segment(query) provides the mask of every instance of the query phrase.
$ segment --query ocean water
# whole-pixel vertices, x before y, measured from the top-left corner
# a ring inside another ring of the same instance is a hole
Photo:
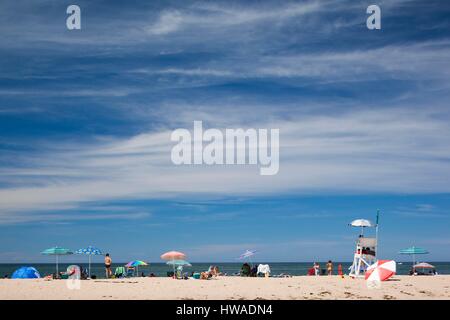
[[[267,263],[271,266],[272,275],[276,275],[282,273],[292,275],[306,275],[309,268],[312,268],[312,263],[294,263],[296,262],[284,263],[277,262],[275,263]],[[25,263],[23,264],[0,264],[0,278],[6,275],[10,277],[14,271],[22,266],[34,266],[40,273],[42,277],[55,272],[55,264],[35,264]],[[210,265],[217,265],[221,271],[231,275],[239,271],[241,267],[242,263],[226,263],[215,262],[211,263],[192,263],[192,267],[185,267],[183,271],[190,272],[199,272],[208,270]],[[144,272],[145,275],[152,273],[158,276],[167,276],[167,272],[172,270],[172,267],[162,263],[150,263],[149,266],[139,267],[139,273]],[[436,267],[438,274],[450,274],[450,262],[429,262]],[[91,274],[101,278],[105,277],[104,265],[99,263],[91,264]],[[401,264],[397,264],[397,274],[404,275],[408,274],[412,264],[408,261]],[[334,262],[334,273],[337,274],[337,265],[341,263],[345,274],[347,274],[351,263],[347,262]],[[64,271],[71,263],[59,263],[59,270]],[[115,263],[112,267],[113,273],[116,267],[125,265],[125,263]],[[85,268],[89,267],[87,263],[72,263],[79,265]],[[321,268],[325,268],[326,262],[320,263]]]

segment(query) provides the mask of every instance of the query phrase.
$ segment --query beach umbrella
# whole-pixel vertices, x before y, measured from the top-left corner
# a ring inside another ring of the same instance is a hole
[[[255,254],[256,254],[257,251],[255,250],[247,250],[243,253],[242,253],[238,259],[242,260],[243,259],[247,259],[248,257],[250,264],[252,264],[251,259],[251,257]]]
[[[161,255],[161,259],[164,260],[168,260],[172,261],[177,260],[182,260],[186,259],[186,255],[184,253],[176,251],[170,251]],[[175,264],[173,264],[173,270],[175,276]]]
[[[101,250],[97,248],[92,246],[88,246],[87,248],[83,248],[76,251],[74,252],[77,254],[83,254],[88,255],[89,259],[89,269],[88,274],[90,278],[91,275],[91,256],[94,255],[102,255],[102,254]]]
[[[14,279],[28,279],[39,278],[41,277],[39,273],[34,267],[24,266],[15,271],[12,275],[11,278]]]
[[[56,272],[58,275],[59,271],[59,256],[64,255],[69,255],[74,253],[72,251],[68,249],[56,246],[45,250],[40,254],[49,255],[55,255],[56,259]]]
[[[246,250],[245,252],[240,255],[239,259],[242,259],[249,258],[255,254],[256,252],[256,250]]]
[[[370,220],[364,219],[355,219],[357,220],[353,220],[349,225],[353,227],[360,227],[361,229],[361,236],[362,234],[363,236],[364,228],[369,227],[373,227],[377,226],[373,224]]]
[[[432,265],[428,263],[424,262],[423,262],[421,263],[420,263],[413,265],[413,270],[420,269],[422,269],[422,272],[425,272],[424,268],[425,269],[435,269],[435,266]]]
[[[365,219],[356,219],[351,222],[350,225],[356,227],[372,227],[376,226],[369,220]]]
[[[399,253],[399,254],[410,255],[413,257],[413,266],[416,262],[416,260],[415,256],[421,254],[427,254],[429,253],[426,249],[418,247],[413,246],[413,247],[408,248],[400,250]]]
[[[413,266],[414,268],[431,269],[435,269],[435,266],[432,265],[428,263],[424,262],[420,263],[419,263]]]
[[[190,267],[192,266],[188,261],[182,260],[171,260],[166,263],[167,265],[184,266]]]
[[[182,260],[186,258],[186,256],[184,253],[176,251],[170,251],[161,255],[161,259],[164,260]]]
[[[376,282],[384,281],[395,275],[396,271],[396,262],[392,260],[378,260],[377,262],[367,268],[365,275],[365,279],[368,281],[378,281]]]
[[[131,261],[124,266],[128,268],[132,267],[135,268],[136,268],[136,274],[138,274],[138,270],[139,266],[145,266],[149,265],[145,262],[140,260],[133,260],[135,261]]]

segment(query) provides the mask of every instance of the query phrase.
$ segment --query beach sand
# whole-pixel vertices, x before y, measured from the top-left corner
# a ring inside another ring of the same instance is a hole
[[[210,280],[176,280],[169,278],[136,278],[101,280],[91,280],[81,281],[80,289],[68,289],[66,280],[53,280],[47,281],[43,279],[18,280],[6,279],[0,279],[0,299],[45,299],[74,300],[87,299],[91,300],[118,299],[176,299],[180,300],[199,299],[224,299],[243,300],[266,299],[297,299],[301,300],[320,299],[412,299],[450,299],[450,275],[416,277],[408,276],[395,276],[389,281],[381,283],[381,288],[369,289],[363,279],[341,278],[337,276],[324,276],[318,277],[298,276],[290,278],[258,278],[220,277]]]

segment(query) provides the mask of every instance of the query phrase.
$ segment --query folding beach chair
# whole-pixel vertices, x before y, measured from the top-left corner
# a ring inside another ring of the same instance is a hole
[[[127,268],[126,277],[134,277],[135,273],[135,272],[134,268]]]
[[[126,272],[124,267],[122,266],[118,266],[120,267],[116,267],[115,272],[114,274],[116,278],[122,278],[126,276]]]

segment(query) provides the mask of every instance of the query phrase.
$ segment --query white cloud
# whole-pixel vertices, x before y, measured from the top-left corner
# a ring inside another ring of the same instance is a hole
[[[155,35],[164,35],[178,30],[183,23],[186,19],[177,9],[172,11],[166,11],[161,14],[157,22],[152,25],[148,30],[149,33]]]
[[[156,22],[152,23],[146,29],[149,34],[154,35],[164,35],[193,28],[201,33],[209,32],[212,30],[218,30],[235,26],[265,22],[269,24],[271,20],[280,21],[318,11],[327,7],[322,5],[317,1],[306,2],[306,3],[271,6],[263,6],[259,8],[254,8],[242,6],[220,6],[216,4],[198,4],[183,11],[174,9],[161,12]]]
[[[14,187],[3,187],[0,191],[0,208],[4,215],[13,215],[18,212],[75,207],[91,201],[177,197],[192,195],[232,195],[251,196],[286,192],[307,194],[320,192],[347,193],[370,193],[374,192],[407,193],[450,192],[448,182],[450,178],[450,143],[447,138],[450,134],[450,127],[447,121],[426,110],[421,111],[404,109],[350,112],[337,115],[313,115],[298,117],[287,121],[275,120],[269,123],[255,122],[248,125],[257,128],[280,128],[281,159],[279,175],[269,177],[259,176],[257,166],[174,166],[170,160],[170,131],[142,134],[126,139],[108,140],[77,146],[56,145],[26,162],[26,167],[16,167],[2,168],[8,175],[2,175],[1,181],[7,185],[14,181]],[[44,178],[35,185],[35,177],[41,173],[53,178]]]

